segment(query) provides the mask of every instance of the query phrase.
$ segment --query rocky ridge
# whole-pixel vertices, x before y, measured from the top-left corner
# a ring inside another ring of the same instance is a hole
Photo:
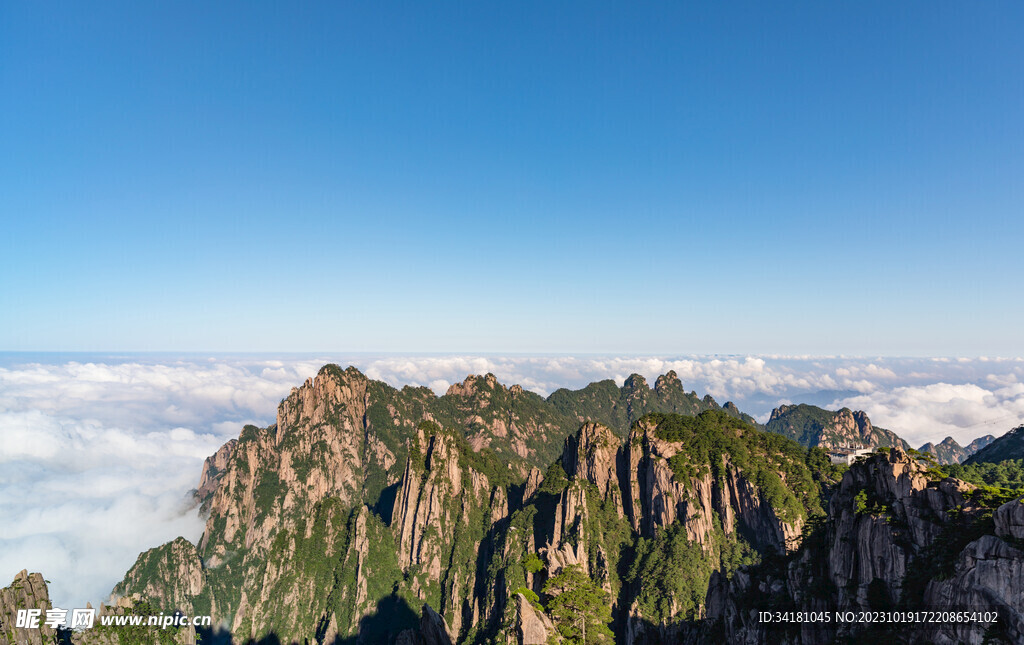
[[[806,447],[820,447],[824,449],[830,449],[854,446],[874,447],[898,447],[907,450],[911,447],[893,432],[874,426],[863,411],[853,411],[847,408],[836,411],[825,410],[816,406],[802,404],[798,405],[784,405],[773,410],[764,429],[792,438]]]
[[[931,453],[939,464],[949,464],[962,463],[975,453],[995,440],[994,435],[985,435],[974,440],[965,447],[961,446],[951,437],[946,437],[942,442],[935,444],[930,442],[921,446],[917,451]]]

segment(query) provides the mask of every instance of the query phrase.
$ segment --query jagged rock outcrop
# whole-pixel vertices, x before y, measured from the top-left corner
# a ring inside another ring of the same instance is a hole
[[[541,611],[535,608],[526,597],[521,594],[516,594],[516,616],[515,633],[517,645],[546,645],[555,637],[556,631],[552,621]]]
[[[167,643],[178,645],[193,645],[197,642],[195,629],[192,625],[163,629],[105,626],[101,623],[104,617],[138,614],[148,617],[151,613],[149,604],[137,605],[142,599],[138,594],[113,599],[110,604],[101,604],[93,615],[93,623],[89,628],[77,623],[74,630],[68,627],[75,623],[73,609],[93,609],[88,602],[84,608],[54,607],[50,601],[47,583],[39,573],[29,573],[24,570],[16,575],[11,585],[0,590],[0,645],[47,645],[55,643],[66,645],[121,645],[127,642],[137,645],[156,645]],[[17,627],[17,611],[22,609],[39,611],[37,627]],[[57,628],[47,622],[47,610],[59,610],[64,611]]]
[[[585,423],[576,434],[570,436],[566,440],[561,459],[562,466],[568,477],[576,477],[587,481],[595,485],[603,500],[611,495],[618,510],[622,513],[622,503],[619,476],[619,458],[621,442],[611,429],[597,423]]]
[[[505,460],[518,477],[524,477],[532,464],[547,463],[556,456],[555,448],[567,434],[570,426],[566,417],[545,402],[543,398],[516,385],[506,389],[492,373],[482,376],[469,375],[463,382],[451,385],[441,402],[448,407],[456,424],[467,429],[466,437],[474,450],[490,449]]]
[[[201,512],[204,516],[208,516],[214,493],[220,484],[222,477],[227,469],[231,457],[237,444],[237,440],[232,439],[219,448],[215,454],[205,459],[201,473],[199,485],[194,495],[201,507]]]
[[[726,454],[721,465],[723,478],[715,479],[710,468],[692,472],[690,477],[678,478],[669,463],[681,450],[677,444],[658,437],[653,424],[645,423],[634,429],[623,448],[623,460],[628,476],[631,505],[630,518],[635,530],[650,537],[658,527],[666,527],[679,520],[684,523],[690,540],[707,545],[714,528],[713,519],[717,514],[726,535],[733,535],[739,519],[758,540],[761,546],[782,552],[800,533],[802,520],[782,521],[772,507],[764,502],[759,491]]]
[[[949,521],[949,511],[964,506],[967,494],[976,487],[953,479],[930,480],[923,467],[897,447],[886,454],[877,455],[846,474],[829,507],[832,528],[830,532],[829,570],[831,579],[837,590],[839,606],[869,609],[868,594],[870,585],[877,580],[883,582],[889,598],[899,602],[902,582],[910,559],[935,540]]]
[[[539,469],[535,467],[529,471],[523,490],[521,502],[524,503],[534,495],[540,487],[543,475]]]
[[[58,631],[45,623],[47,610],[52,609],[46,582],[40,573],[30,573],[26,570],[22,570],[14,578],[11,584],[7,587],[0,589],[0,636],[12,645],[41,645],[52,642]],[[38,628],[17,627],[17,612],[21,609],[35,609],[41,611]]]
[[[466,452],[459,447],[460,438],[434,424],[425,424],[418,430],[412,445],[391,520],[400,567],[409,583],[411,592],[436,604],[449,620],[455,634],[459,634],[472,618],[480,615],[480,598],[476,597],[476,559],[483,534],[481,523],[485,517],[488,525],[499,522],[506,516],[508,508],[506,493],[499,487],[492,486],[487,477],[466,463]],[[439,595],[432,591],[439,583],[444,592]]]

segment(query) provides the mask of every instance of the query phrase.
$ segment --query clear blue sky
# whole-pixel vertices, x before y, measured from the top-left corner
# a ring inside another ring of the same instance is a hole
[[[1024,253],[1024,3],[927,2],[688,3],[398,3],[136,2],[4,2],[0,8],[0,344],[2,350],[664,352],[1024,355]]]

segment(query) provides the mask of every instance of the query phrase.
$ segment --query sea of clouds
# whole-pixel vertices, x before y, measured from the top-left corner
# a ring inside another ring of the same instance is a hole
[[[951,436],[964,445],[984,433],[999,435],[1024,422],[1024,358],[871,358],[762,356],[691,356],[687,357],[374,355],[265,357],[261,356],[109,356],[0,354],[0,586],[25,567],[52,580],[51,593],[55,605],[70,609],[103,600],[140,552],[182,535],[196,542],[203,526],[188,496],[198,482],[202,461],[249,422],[263,427],[273,422],[279,401],[327,362],[356,366],[369,376],[396,385],[426,385],[439,394],[469,374],[493,373],[506,385],[518,383],[545,396],[559,387],[577,388],[609,377],[619,383],[638,372],[652,383],[657,376],[674,369],[688,389],[713,396],[721,403],[730,400],[763,422],[778,404],[806,402],[835,410],[844,406],[866,411],[874,424],[894,430],[915,447]]]

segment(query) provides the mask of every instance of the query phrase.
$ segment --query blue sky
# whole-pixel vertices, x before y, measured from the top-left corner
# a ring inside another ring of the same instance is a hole
[[[731,3],[728,7],[678,3],[369,3],[171,3],[3,3],[0,17],[0,349],[68,351],[258,351],[823,353],[921,355],[1023,355],[1020,240],[1024,239],[1024,41],[1018,36],[1024,9],[1019,2],[929,3]]]

